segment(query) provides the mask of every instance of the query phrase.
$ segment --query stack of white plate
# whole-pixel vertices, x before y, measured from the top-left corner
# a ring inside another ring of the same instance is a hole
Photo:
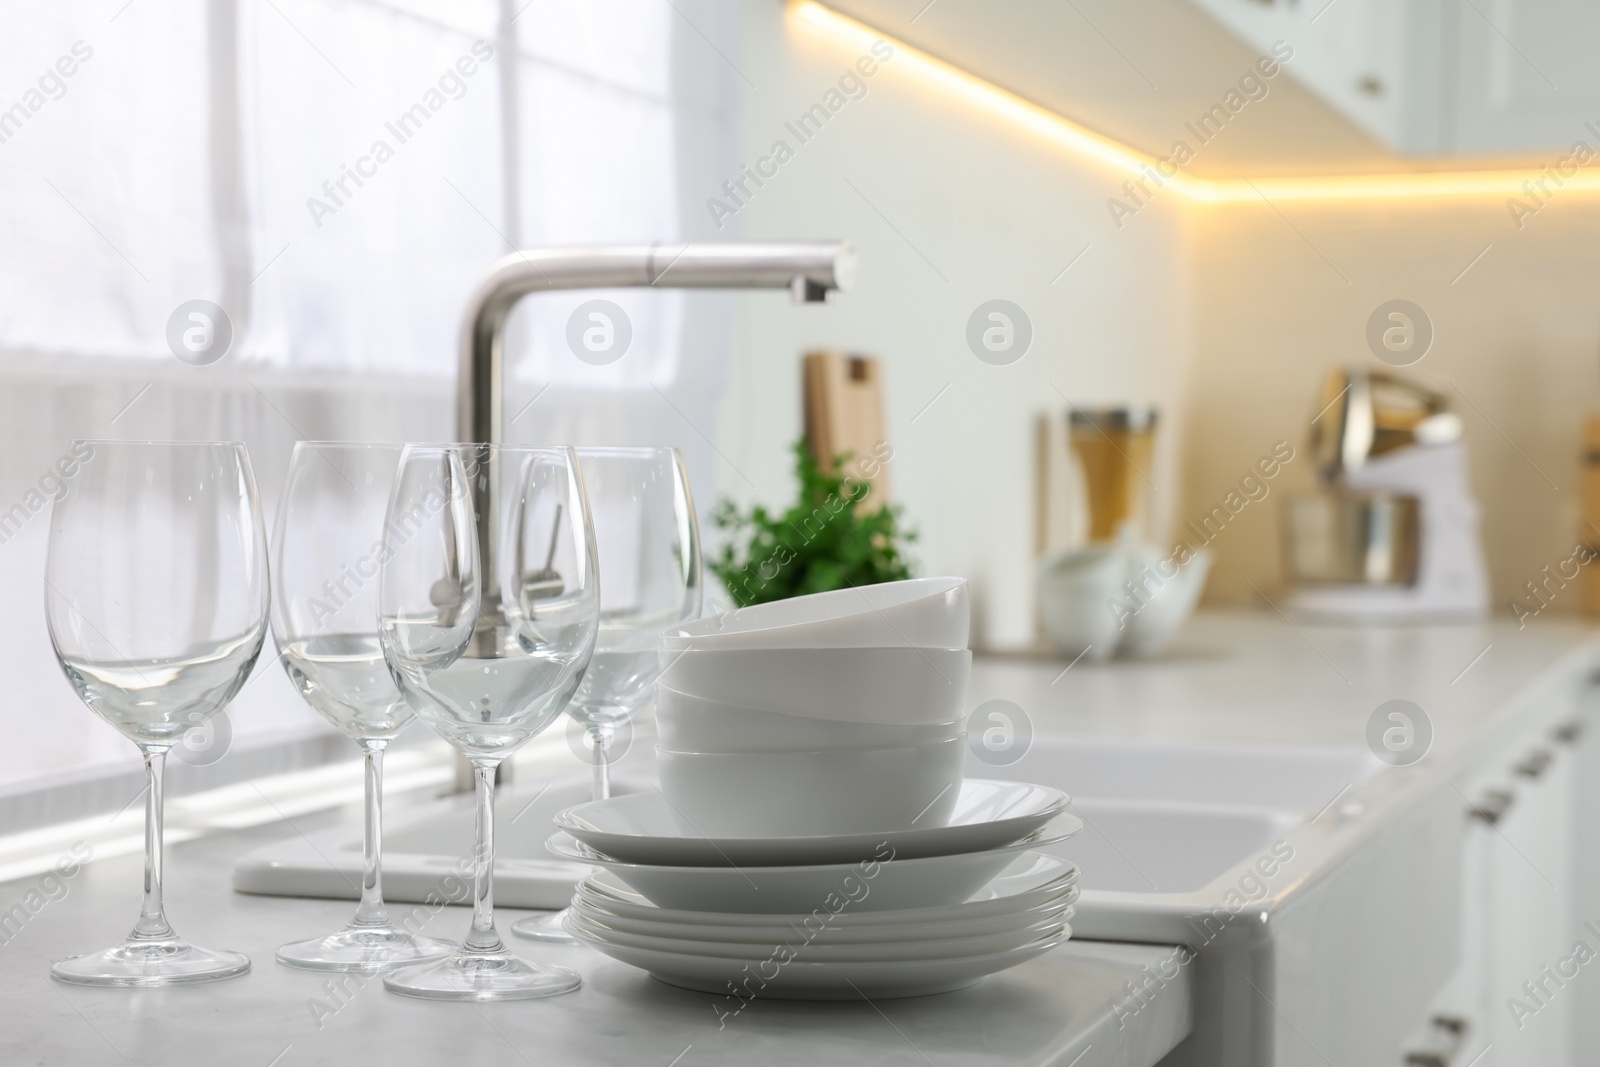
[[[570,933],[610,956],[646,970],[665,983],[729,996],[729,1012],[752,998],[849,999],[913,996],[955,990],[1032,958],[1067,940],[1077,892],[1077,867],[1032,849],[1071,837],[1082,824],[1065,811],[1070,799],[1056,789],[1020,783],[969,779],[961,784],[946,824],[872,833],[789,836],[709,837],[685,830],[671,803],[660,793],[636,793],[562,811],[549,847],[556,855],[602,868],[580,883],[565,922]]]

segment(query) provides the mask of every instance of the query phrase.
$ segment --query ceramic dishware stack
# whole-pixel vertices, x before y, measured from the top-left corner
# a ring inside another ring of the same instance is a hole
[[[580,805],[559,814],[551,852],[600,869],[579,884],[565,923],[572,935],[673,985],[730,995],[730,1011],[752,997],[815,999],[906,996],[953,990],[1032,958],[1068,938],[1078,868],[1033,850],[1069,837],[1081,828],[1061,791],[1027,783],[964,779],[966,685],[971,663],[965,580],[937,577],[824,593],[729,612],[668,633],[656,703],[660,789]]]

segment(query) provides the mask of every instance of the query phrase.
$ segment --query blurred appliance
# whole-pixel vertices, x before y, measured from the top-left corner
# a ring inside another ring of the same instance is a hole
[[[1289,604],[1300,613],[1339,619],[1474,617],[1487,611],[1489,591],[1486,567],[1478,533],[1480,511],[1470,492],[1461,420],[1449,410],[1444,396],[1386,372],[1333,371],[1325,383],[1311,441],[1321,489],[1287,496],[1285,503],[1285,566],[1292,589]]]

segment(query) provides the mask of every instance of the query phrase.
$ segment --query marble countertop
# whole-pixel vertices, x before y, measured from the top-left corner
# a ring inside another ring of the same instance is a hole
[[[1540,686],[1565,682],[1600,659],[1600,626],[1571,616],[1534,617],[1522,629],[1509,616],[1458,624],[1397,624],[1358,626],[1307,623],[1264,610],[1201,613],[1183,630],[1165,657],[1150,661],[1069,662],[1030,654],[989,654],[975,659],[967,696],[970,708],[992,699],[1011,700],[1042,730],[1111,738],[1205,743],[1365,746],[1367,720],[1380,704],[1395,698],[1413,701],[1428,716],[1434,729],[1433,753],[1442,761],[1466,757],[1475,747],[1491,742],[1500,728],[1514,725],[1522,703],[1537,698]]]
[[[1171,951],[1162,947],[1074,941],[970,990],[935,997],[861,1004],[756,1003],[720,1030],[710,997],[674,989],[585,948],[514,944],[523,955],[572,966],[586,977],[582,991],[544,1001],[482,1006],[424,1003],[388,995],[377,981],[361,982],[280,967],[271,958],[277,944],[337,928],[350,915],[350,902],[251,897],[228,888],[233,860],[263,843],[355,818],[348,806],[204,836],[168,847],[168,912],[181,933],[200,943],[245,950],[256,962],[249,976],[215,985],[152,991],[99,990],[59,985],[46,976],[51,958],[114,944],[137,912],[141,858],[130,853],[91,862],[16,928],[0,928],[0,1064],[274,1067],[350,1062],[375,1053],[393,1067],[454,1061],[486,1065],[619,1063],[690,1067],[706,1063],[994,1064],[1019,1062],[1076,1067],[1153,1065],[1189,1031],[1192,987],[1187,969],[1132,1003],[1128,983],[1160,970]],[[968,704],[1003,698],[1021,707],[1038,729],[1111,737],[1220,742],[1362,746],[1367,719],[1377,705],[1398,696],[1418,703],[1432,720],[1439,758],[1458,758],[1515,724],[1520,704],[1594,658],[1600,647],[1591,628],[1574,620],[1534,619],[1524,630],[1508,619],[1468,625],[1354,628],[1306,625],[1263,612],[1202,615],[1187,629],[1169,656],[1155,662],[1092,664],[1013,656],[982,656],[974,667]],[[0,916],[42,886],[34,876],[0,884]],[[457,938],[468,924],[465,909],[448,908],[433,920],[427,932]],[[502,910],[502,929],[522,913]]]
[[[379,981],[293,970],[273,961],[278,944],[338,929],[352,914],[352,902],[249,896],[230,890],[231,868],[238,855],[291,832],[311,833],[356,815],[346,807],[170,845],[167,858],[168,913],[179,933],[197,943],[246,951],[254,960],[250,974],[215,984],[154,990],[95,989],[58,984],[48,977],[49,962],[59,956],[111,946],[123,937],[138,912],[143,857],[132,854],[90,862],[49,899],[21,925],[0,929],[0,1063],[8,1067],[290,1067],[357,1063],[374,1056],[387,1067],[434,1067],[445,1062],[491,1067],[615,1064],[684,1067],[712,1064],[1036,1064],[1063,1067],[1152,1067],[1190,1031],[1191,987],[1187,968],[1135,1000],[1127,984],[1161,971],[1172,950],[1156,946],[1074,941],[968,990],[932,997],[853,1004],[754,1002],[719,1027],[718,997],[675,989],[587,948],[542,945],[511,939],[520,955],[573,967],[585,977],[580,991],[546,1000],[477,1006],[409,1000],[386,992]],[[468,909],[451,906],[422,929],[432,935],[459,939],[469,923]],[[0,916],[42,886],[36,876],[0,884]],[[496,917],[502,931],[527,912],[501,908]]]

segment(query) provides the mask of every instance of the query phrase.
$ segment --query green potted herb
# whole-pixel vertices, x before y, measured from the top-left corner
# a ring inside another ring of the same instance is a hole
[[[865,458],[851,471],[849,453],[837,457],[831,473],[822,469],[804,437],[793,446],[799,490],[797,501],[781,514],[773,514],[760,504],[743,513],[731,500],[723,499],[713,511],[712,523],[729,537],[709,566],[739,607],[824,591],[906,579],[912,576],[902,547],[917,539],[916,531],[904,529],[902,509],[895,505],[874,507],[864,503],[872,488],[869,480],[889,454],[885,445],[878,456]]]

